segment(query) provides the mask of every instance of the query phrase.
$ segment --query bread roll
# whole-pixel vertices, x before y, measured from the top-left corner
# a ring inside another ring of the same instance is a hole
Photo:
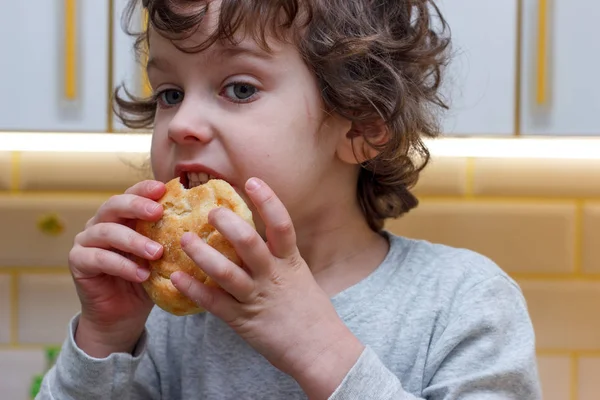
[[[179,178],[175,178],[166,184],[166,194],[158,201],[164,208],[164,215],[158,222],[138,221],[136,225],[136,231],[161,244],[165,248],[160,260],[150,261],[150,278],[142,284],[145,290],[156,305],[168,312],[178,316],[200,313],[206,311],[178,291],[170,281],[170,275],[176,271],[183,271],[198,280],[208,285],[217,286],[195,263],[182,249],[180,244],[181,238],[185,232],[194,232],[207,243],[236,264],[241,266],[241,260],[230,243],[213,227],[208,222],[208,215],[211,210],[218,207],[226,207],[233,211],[254,228],[252,214],[245,202],[227,181],[213,179],[202,185],[187,189],[182,185]]]

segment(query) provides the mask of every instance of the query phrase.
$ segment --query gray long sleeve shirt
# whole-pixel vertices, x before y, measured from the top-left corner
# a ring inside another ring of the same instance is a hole
[[[340,317],[367,348],[329,400],[410,400],[414,399],[447,400],[459,399],[472,400],[539,400],[541,396],[536,362],[534,333],[523,296],[517,284],[489,259],[471,251],[388,235],[392,246],[385,260],[370,276],[331,299]],[[222,321],[208,313],[184,317],[175,317],[155,307],[147,323],[147,328],[133,354],[113,354],[105,359],[93,359],[78,349],[72,337],[79,318],[73,318],[57,364],[46,376],[37,400],[98,399],[140,400],[169,399],[305,399],[305,394],[293,379],[276,369],[242,340]]]

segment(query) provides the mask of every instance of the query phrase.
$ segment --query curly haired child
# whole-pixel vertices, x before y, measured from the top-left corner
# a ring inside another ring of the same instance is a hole
[[[446,106],[438,91],[450,48],[447,25],[435,4],[427,0],[143,0],[149,17],[147,29],[138,35],[136,49],[148,48],[147,71],[154,95],[142,99],[118,89],[115,108],[128,127],[153,129],[151,162],[154,180],[141,182],[103,204],[76,239],[68,260],[81,303],[81,312],[72,319],[62,351],[54,368],[46,375],[38,399],[323,399],[536,400],[541,398],[536,362],[534,333],[523,295],[516,283],[488,258],[471,251],[398,236],[383,229],[386,219],[399,217],[418,205],[411,190],[430,157],[422,138],[439,136],[438,118]],[[185,253],[222,287],[208,287],[179,271],[170,277],[176,288],[208,312],[179,318],[155,307],[140,286],[149,274],[146,262],[133,262],[131,255],[148,261],[161,258],[162,248],[131,228],[136,220],[157,221],[163,212],[156,202],[164,192],[164,183],[180,175],[216,176],[231,182],[253,209],[257,231],[225,208],[211,211],[210,223],[230,241],[245,264],[239,268],[192,233],[181,238]],[[131,18],[139,2],[131,0],[126,17]]]

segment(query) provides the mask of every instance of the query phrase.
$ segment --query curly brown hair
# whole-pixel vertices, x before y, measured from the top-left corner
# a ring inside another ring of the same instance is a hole
[[[183,52],[200,52],[219,40],[227,40],[234,44],[238,31],[248,34],[264,49],[268,51],[267,39],[293,40],[307,65],[317,77],[327,112],[335,113],[363,127],[372,125],[376,129],[362,129],[367,143],[378,151],[378,155],[362,164],[357,187],[357,196],[370,227],[377,231],[381,230],[386,219],[399,217],[418,205],[418,200],[410,191],[431,157],[421,138],[439,136],[438,112],[448,108],[439,92],[443,69],[447,64],[450,41],[449,28],[439,9],[432,0],[222,0],[216,29],[204,42],[192,48],[177,47]],[[172,40],[174,44],[194,33],[207,12],[210,2],[198,0],[130,0],[122,23],[127,26],[140,2],[149,14],[148,23],[163,36]],[[114,93],[116,115],[130,128],[152,128],[156,109],[156,98],[138,98],[121,85]],[[139,56],[148,44],[148,27],[141,32],[127,32],[136,37],[135,48]],[[380,143],[383,122],[387,140]],[[119,90],[124,88],[125,96]]]

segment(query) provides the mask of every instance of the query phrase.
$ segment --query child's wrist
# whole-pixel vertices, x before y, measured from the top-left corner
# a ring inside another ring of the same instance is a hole
[[[312,353],[309,351],[304,351],[304,356],[306,361],[297,363],[294,371],[290,374],[299,384],[310,399],[328,399],[342,382],[345,377],[355,364],[364,350],[364,345],[351,332],[348,328],[344,326],[340,333],[329,337],[329,344],[321,348],[314,346],[316,353]]]
[[[144,325],[139,329],[131,329],[131,327],[124,329],[116,328],[112,330],[98,329],[93,323],[80,316],[74,335],[74,339],[77,347],[91,357],[101,359],[106,358],[114,353],[125,353],[132,354],[139,340],[143,333]]]

